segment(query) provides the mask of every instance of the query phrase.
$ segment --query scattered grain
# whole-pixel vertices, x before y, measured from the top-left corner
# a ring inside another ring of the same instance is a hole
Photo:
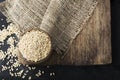
[[[2,27],[5,27],[5,25],[2,25]]]
[[[42,71],[42,74],[44,74],[44,71]]]
[[[5,56],[3,52],[3,51],[0,50],[0,59],[1,61],[4,57],[5,59]]]
[[[29,80],[31,80],[32,79],[30,75],[28,79]]]
[[[1,22],[2,21],[5,19],[1,18]]]

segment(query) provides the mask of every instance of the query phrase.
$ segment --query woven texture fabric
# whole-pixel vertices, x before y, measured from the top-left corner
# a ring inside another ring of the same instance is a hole
[[[21,27],[21,29],[23,32],[32,27],[37,27],[45,31],[50,35],[53,45],[53,49],[57,51],[60,54],[65,54],[72,42],[80,32],[84,29],[85,25],[89,19],[92,15],[92,13],[94,10],[98,2],[96,1],[98,0],[7,0],[5,6],[6,6],[5,10],[8,16],[12,21],[13,22]]]

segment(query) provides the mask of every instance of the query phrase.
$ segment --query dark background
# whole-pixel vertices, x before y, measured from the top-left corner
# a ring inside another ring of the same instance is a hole
[[[51,66],[51,68],[50,69],[55,72],[56,76],[55,75],[56,80],[120,80],[120,0],[111,0],[111,21],[112,37],[111,41],[112,43],[112,64],[105,65],[83,66],[63,66],[57,65]],[[4,22],[0,22],[0,27],[2,24],[6,24],[7,25],[6,21],[2,21]],[[1,17],[5,19],[5,18],[1,13],[0,15],[0,19]],[[43,79],[47,77],[43,77],[42,80],[45,80]],[[0,0],[0,2],[2,1],[4,0]],[[2,75],[4,76],[7,74]],[[49,80],[48,78],[47,80]],[[52,80],[51,78],[50,80]]]

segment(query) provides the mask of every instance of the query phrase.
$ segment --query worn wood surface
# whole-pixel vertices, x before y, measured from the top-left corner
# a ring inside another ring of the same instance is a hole
[[[67,54],[62,58],[61,59],[61,55],[58,54],[54,51],[53,50],[51,57],[50,55],[49,59],[42,63],[42,64],[46,65],[44,64],[54,65],[52,64],[69,65],[85,65],[102,64],[107,64],[111,63],[111,35],[110,18],[110,0],[98,0],[98,2],[97,6],[89,20],[88,20],[86,25],[84,27],[80,33],[74,40],[72,44],[67,52]]]
[[[42,64],[47,64],[51,65],[53,64],[70,65],[85,65],[102,64],[110,64],[112,60],[111,55],[111,34],[110,19],[110,0],[98,0],[99,3],[98,4],[92,16],[87,23],[86,27],[83,30],[77,37],[73,42],[66,56],[62,59],[61,58],[59,55],[58,56],[54,50],[50,58],[45,62]]]

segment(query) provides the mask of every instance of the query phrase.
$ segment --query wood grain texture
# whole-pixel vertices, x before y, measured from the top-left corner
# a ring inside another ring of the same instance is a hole
[[[70,65],[85,65],[102,64],[110,64],[112,60],[111,55],[111,34],[110,19],[111,21],[110,14],[110,0],[98,0],[99,3],[98,4],[92,16],[87,23],[86,27],[83,30],[76,38],[73,42],[67,54],[63,59],[53,51],[53,52],[50,58],[45,62],[42,64],[47,64],[51,65],[53,64]]]

